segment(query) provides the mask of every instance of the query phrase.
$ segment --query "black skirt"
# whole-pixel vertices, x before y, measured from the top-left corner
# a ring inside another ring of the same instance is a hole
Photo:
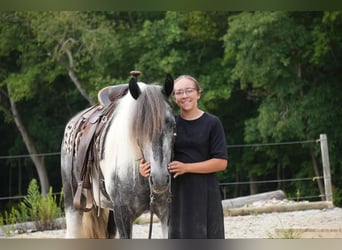
[[[172,180],[172,190],[173,196],[169,229],[169,239],[223,239],[225,234],[224,229],[224,218],[221,200],[221,194],[215,174],[184,174]]]

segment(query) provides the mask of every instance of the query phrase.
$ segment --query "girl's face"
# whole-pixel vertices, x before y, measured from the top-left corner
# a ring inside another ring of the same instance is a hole
[[[200,94],[196,87],[196,85],[192,80],[185,78],[181,78],[176,81],[174,85],[174,90],[173,95],[176,103],[180,108],[181,110],[186,111],[190,111],[198,107],[198,101],[200,97]]]

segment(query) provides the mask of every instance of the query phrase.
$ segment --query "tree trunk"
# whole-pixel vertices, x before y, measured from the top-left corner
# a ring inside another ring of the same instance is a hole
[[[74,62],[72,52],[68,49],[66,45],[70,42],[70,43],[74,43],[75,42],[74,39],[70,38],[63,42],[63,44],[60,49],[60,55],[64,52],[67,56],[68,57],[69,65],[67,66],[66,67],[68,71],[68,74],[70,78],[75,85],[78,90],[83,97],[88,101],[91,106],[92,104],[93,106],[94,102],[91,97],[90,97],[86,91],[82,86],[77,77],[74,70]]]
[[[78,90],[81,94],[89,103],[91,105],[93,104],[93,100],[92,99],[86,92],[82,87],[82,86],[75,74],[75,73],[72,67],[68,67],[68,74],[70,78],[75,85]]]
[[[9,92],[8,96],[10,103],[11,107],[11,111],[16,125],[22,137],[27,149],[34,164],[36,168],[38,174],[41,187],[41,194],[44,195],[48,193],[49,187],[49,182],[45,165],[43,157],[39,156],[36,148],[32,139],[23,123],[18,110],[16,106],[15,102],[12,98],[10,92]]]

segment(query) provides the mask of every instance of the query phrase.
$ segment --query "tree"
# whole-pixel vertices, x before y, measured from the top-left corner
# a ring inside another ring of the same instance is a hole
[[[326,27],[336,26],[336,22],[327,24],[321,23],[328,18],[321,12],[298,13],[278,12],[245,12],[229,18],[229,29],[224,37],[225,51],[225,63],[229,65],[236,64],[231,70],[231,81],[237,83],[249,96],[255,100],[258,108],[257,115],[246,120],[245,127],[245,139],[246,143],[261,142],[277,142],[295,140],[307,140],[317,138],[321,132],[329,133],[330,120],[335,127],[340,122],[330,115],[335,116],[340,114],[334,100],[333,105],[325,100],[329,98],[340,100],[341,96],[335,94],[339,88],[331,78],[330,72],[324,72],[322,63],[323,61],[311,63],[323,55],[331,60],[330,55],[336,56],[337,51],[327,45],[326,40],[330,40],[332,33],[326,32]],[[280,163],[281,167],[291,166],[295,159],[299,160],[300,156],[282,159],[278,157],[284,153],[273,149],[265,149],[261,151],[268,156],[273,155],[274,162],[271,169]],[[309,160],[301,159],[302,164],[306,161],[311,161],[316,175],[320,174],[317,168],[319,152],[315,146],[310,145],[306,147]],[[258,176],[266,176],[270,168],[263,168],[257,164],[256,158],[252,157],[249,166],[248,172],[250,176],[256,172]],[[296,164],[293,175],[301,176],[301,171],[307,172],[307,167],[303,169],[301,164]],[[329,116],[329,123],[322,117],[322,113]],[[261,149],[257,149],[254,155],[259,154]],[[336,68],[337,64],[332,64],[330,68]],[[317,41],[323,41],[319,46]],[[337,45],[334,41],[331,45]],[[316,50],[312,54],[312,48]],[[330,139],[335,140],[334,136]],[[335,92],[333,96],[331,91]],[[264,158],[261,162],[265,162]]]
[[[22,120],[20,112],[16,104],[19,101],[33,96],[33,85],[37,79],[38,72],[43,64],[38,63],[30,68],[28,66],[32,61],[31,55],[34,55],[39,58],[41,54],[36,50],[34,50],[35,46],[32,36],[28,28],[25,24],[24,20],[19,17],[14,13],[8,13],[6,12],[1,14],[1,32],[3,35],[0,51],[2,60],[7,65],[3,65],[0,84],[2,96],[8,98],[8,103],[1,101],[2,110],[6,112],[6,115],[11,114],[11,118],[15,123],[21,135],[32,160],[35,164],[40,180],[42,194],[47,194],[49,187],[49,183],[44,163],[42,158],[38,156],[38,152],[35,143],[27,129],[25,122]]]

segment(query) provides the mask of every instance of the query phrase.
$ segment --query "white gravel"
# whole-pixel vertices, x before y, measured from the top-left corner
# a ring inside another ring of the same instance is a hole
[[[342,238],[342,208],[334,208],[330,208],[277,213],[269,213],[252,215],[236,216],[227,216],[224,218],[225,224],[225,239],[234,238],[242,239],[245,238],[324,238]],[[15,234],[9,237],[24,238],[64,238],[65,230],[48,231],[20,234]],[[148,239],[149,224],[135,224],[133,227],[133,238]],[[152,239],[158,239],[163,238],[160,223],[157,222],[153,224]],[[303,232],[306,232],[305,237]],[[7,236],[0,236],[3,238]]]
[[[326,230],[329,231],[337,231],[341,232],[342,228],[342,208],[332,208],[330,209],[296,211],[292,212],[274,213],[253,215],[225,217],[225,231],[226,238],[284,238],[286,233],[290,233],[290,230],[300,229],[313,232],[317,231],[318,232]],[[278,235],[278,230],[283,230],[283,235]],[[294,237],[300,237],[300,235],[292,235]],[[291,234],[287,236],[291,238]]]
[[[234,238],[240,239],[247,238],[251,239],[254,238],[301,238],[301,232],[292,232],[297,229],[311,232],[311,238],[320,237],[316,232],[328,231],[335,232],[337,231],[342,239],[342,208],[331,208],[329,209],[321,209],[277,213],[268,213],[255,215],[235,216],[227,216],[224,218],[225,224],[225,239]],[[148,225],[135,225],[134,228],[133,237],[140,238],[147,238],[148,234]],[[161,228],[159,223],[154,223],[152,238],[162,238]],[[336,233],[332,235],[336,238]]]

